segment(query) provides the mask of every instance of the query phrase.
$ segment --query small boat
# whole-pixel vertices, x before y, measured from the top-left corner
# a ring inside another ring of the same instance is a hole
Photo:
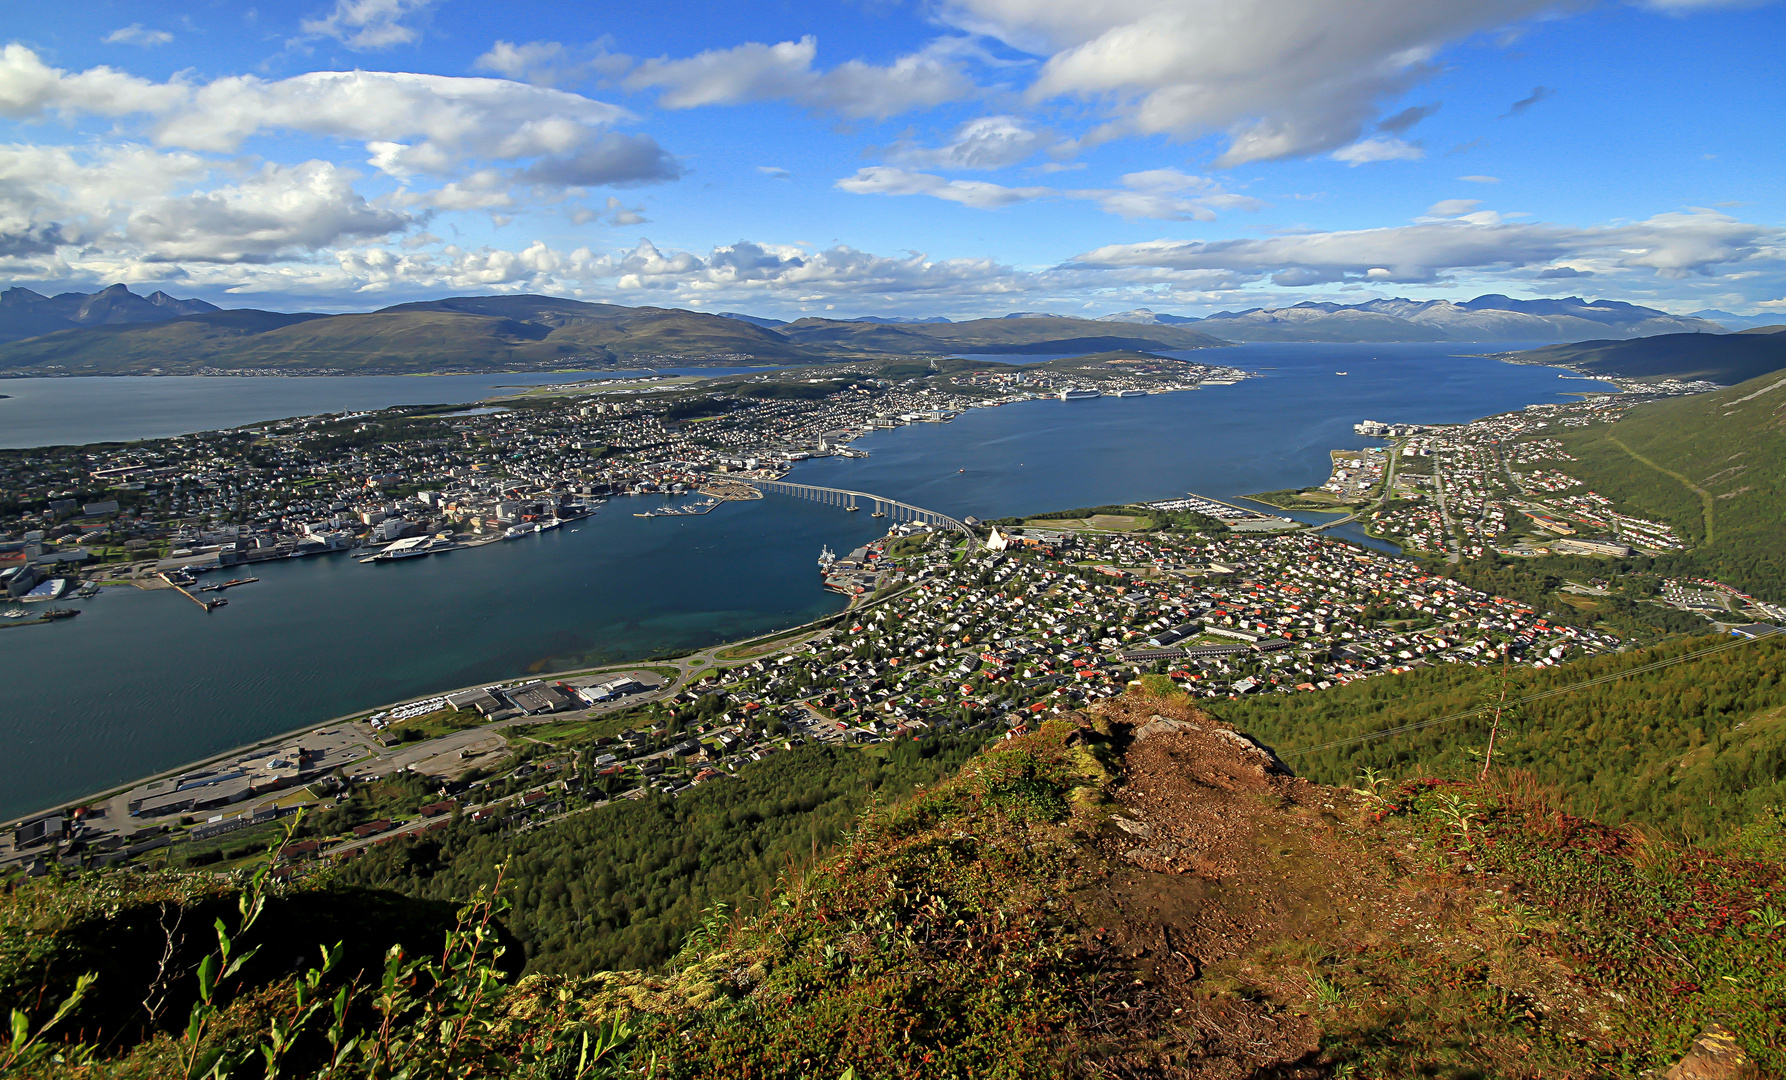
[[[1334,374],[1337,376],[1346,376],[1350,373],[1346,371],[1336,371]]]
[[[54,620],[70,618],[77,616],[81,613],[79,609],[63,608],[55,608],[44,611],[43,620]]]
[[[958,469],[958,473],[965,473],[965,468],[960,468],[962,469]]]

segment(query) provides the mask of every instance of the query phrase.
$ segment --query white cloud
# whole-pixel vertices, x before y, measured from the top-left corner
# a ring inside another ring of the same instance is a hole
[[[681,109],[782,99],[853,118],[885,118],[915,109],[928,108],[968,96],[977,90],[963,70],[962,43],[945,38],[882,68],[854,59],[822,73],[812,67],[817,53],[817,38],[809,35],[798,40],[769,44],[753,42],[677,60],[665,57],[644,61],[624,79],[628,89],[659,89],[659,104],[666,108]]]
[[[1490,215],[1471,215],[1460,220],[1387,228],[1207,242],[1163,240],[1099,248],[1068,263],[1075,268],[1155,268],[1163,270],[1225,270],[1255,278],[1273,275],[1280,285],[1372,280],[1405,283],[1431,283],[1458,271],[1519,271],[1564,261],[1591,269],[1639,271],[1679,279],[1749,263],[1776,265],[1786,253],[1786,230],[1749,224],[1706,209],[1657,215],[1643,222],[1594,227],[1504,223]]]
[[[135,145],[78,153],[64,147],[0,146],[0,253],[113,260],[120,257],[142,263],[181,260],[216,262],[265,261],[404,231],[414,220],[398,210],[373,205],[352,188],[353,174],[321,160],[292,165],[265,164],[220,187],[203,188],[218,166],[188,152],[166,153]]]
[[[509,247],[463,247],[413,232],[386,243],[336,249],[327,258],[265,262],[153,262],[132,251],[59,250],[74,257],[73,266],[46,255],[0,251],[0,268],[30,270],[21,277],[102,283],[179,280],[189,289],[226,291],[254,304],[338,307],[470,291],[544,293],[617,302],[723,310],[751,303],[760,311],[822,312],[827,302],[878,311],[961,316],[1021,310],[1119,310],[1141,306],[1171,312],[1281,305],[1308,296],[1287,291],[1326,284],[1339,287],[1317,297],[1345,300],[1360,285],[1427,286],[1429,295],[1469,295],[1468,290],[1525,293],[1574,288],[1591,280],[1598,295],[1687,309],[1711,306],[1750,310],[1759,299],[1777,297],[1786,274],[1786,230],[1750,225],[1702,210],[1594,228],[1547,225],[1483,226],[1460,222],[1214,243],[1157,242],[1107,247],[1046,270],[1019,270],[990,259],[935,259],[921,253],[884,256],[841,245],[814,252],[804,245],[743,241],[702,252],[659,248],[648,239],[622,251],[564,250],[538,238]],[[582,220],[608,222],[633,209],[614,200]]]
[[[334,9],[324,18],[302,20],[301,29],[305,35],[332,38],[354,50],[376,50],[414,42],[420,33],[402,21],[412,15],[425,14],[435,0],[336,0]]]
[[[859,169],[855,176],[838,180],[836,187],[857,194],[895,195],[926,195],[978,209],[994,209],[1058,194],[1054,189],[1043,187],[1008,187],[983,181],[949,180],[938,176],[887,166],[875,166]]]
[[[1577,0],[1482,0],[1467,4],[1406,0],[1355,0],[1351,3],[1314,5],[1304,0],[1259,0],[1243,5],[1212,0],[1110,0],[1096,5],[1077,0],[948,0],[940,15],[963,29],[992,36],[1047,60],[1028,94],[1032,102],[1075,97],[1103,107],[1108,121],[1090,139],[1162,134],[1188,139],[1223,131],[1229,140],[1219,165],[1329,152],[1356,142],[1389,102],[1433,74],[1439,51],[1459,40],[1539,15],[1584,6]]]
[[[0,48],[0,116],[18,120],[34,119],[50,112],[69,117],[85,114],[115,117],[141,113],[153,113],[177,107],[189,99],[190,88],[177,80],[159,84],[102,65],[75,74],[45,65],[33,50],[15,43]]]
[[[596,137],[571,152],[542,157],[517,174],[519,180],[556,187],[629,186],[660,182],[680,175],[679,163],[648,136],[609,132]]]
[[[1368,163],[1403,160],[1421,160],[1424,156],[1424,150],[1418,146],[1397,138],[1373,137],[1344,147],[1333,152],[1331,156],[1334,160],[1342,161],[1353,167]]]
[[[608,196],[605,206],[606,215],[601,219],[607,224],[619,227],[648,223],[649,219],[643,216],[644,206],[627,207],[616,196]]]
[[[1465,175],[1457,178],[1458,180],[1466,182],[1484,184],[1495,184],[1501,182],[1500,178],[1487,175]]]
[[[1426,212],[1427,216],[1435,218],[1457,218],[1472,213],[1480,204],[1481,200],[1469,199],[1449,199],[1435,203]]]
[[[489,50],[474,61],[473,69],[494,72],[508,78],[546,86],[574,83],[595,76],[611,78],[621,76],[632,64],[631,57],[610,52],[605,39],[592,45],[577,47],[554,41],[536,41],[520,44],[497,40]]]
[[[95,153],[76,153],[66,148],[12,144],[0,147],[0,252],[48,254],[63,246],[100,245],[137,201],[188,186],[206,177],[210,164],[190,153],[166,154],[140,147],[114,147]]]
[[[113,31],[103,39],[106,44],[129,44],[147,47],[153,47],[169,43],[174,40],[174,36],[167,31],[146,29],[139,22]]]
[[[899,143],[888,149],[887,157],[897,165],[924,168],[995,170],[1018,164],[1044,148],[1049,139],[1047,134],[1030,128],[1019,116],[995,115],[967,121],[957,129],[951,141],[943,146],[931,148],[909,143]]]
[[[386,235],[406,229],[412,220],[401,212],[372,206],[352,189],[353,175],[325,161],[311,161],[293,166],[266,164],[259,172],[237,184],[199,193],[148,200],[131,211],[124,230],[126,241],[138,246],[147,258],[171,261],[237,262],[258,261]]]
[[[606,130],[635,118],[622,108],[573,93],[498,79],[453,77],[401,72],[315,72],[280,80],[231,75],[198,86],[176,79],[157,84],[101,66],[74,74],[47,66],[31,50],[14,44],[0,51],[0,115],[26,120],[46,114],[150,117],[152,137],[162,145],[216,152],[233,152],[249,137],[276,132],[295,132],[362,143],[374,168],[398,178],[421,174],[449,179],[480,162],[529,162],[527,182],[575,184],[636,183],[674,179],[681,171],[673,158],[646,135],[622,136]]]
[[[955,180],[889,166],[860,168],[854,176],[836,181],[837,188],[857,194],[892,195],[927,195],[979,209],[995,209],[1037,199],[1052,198],[1091,202],[1107,213],[1130,219],[1214,221],[1216,209],[1257,209],[1264,204],[1249,197],[1227,192],[1209,178],[1189,175],[1172,169],[1149,170],[1123,175],[1120,188],[1060,189],[1040,186],[1010,187],[982,181]]]

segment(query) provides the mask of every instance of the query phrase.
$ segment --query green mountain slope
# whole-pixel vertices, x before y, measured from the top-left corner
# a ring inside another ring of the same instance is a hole
[[[1786,367],[1786,333],[1749,332],[1740,334],[1673,334],[1627,340],[1595,340],[1556,345],[1507,355],[1508,360],[1574,368],[1585,373],[1640,379],[1702,379],[1729,385]]]
[[[1725,581],[1765,599],[1786,600],[1786,540],[1782,540],[1781,523],[1786,520],[1786,371],[1777,371],[1724,390],[1637,406],[1620,420],[1564,432],[1557,437],[1578,462],[1568,467],[1594,490],[1645,516],[1665,520],[1694,543],[1688,554],[1656,560],[1657,570],[1698,573]]]
[[[52,371],[67,374],[183,373],[202,368],[419,372],[486,371],[663,364],[812,364],[844,359],[933,355],[951,352],[1090,353],[1116,349],[1173,350],[1224,344],[1205,334],[1174,326],[1112,329],[1113,324],[1066,318],[990,320],[956,324],[891,325],[807,320],[778,329],[707,313],[652,307],[634,308],[544,296],[453,297],[399,305],[369,313],[292,315],[250,310],[219,311],[160,322],[136,322],[64,330],[0,345],[0,372]]]
[[[989,745],[952,776],[892,805],[871,806],[827,857],[779,876],[770,896],[738,913],[712,908],[660,968],[513,976],[497,951],[509,913],[467,891],[457,930],[377,967],[376,948],[433,930],[430,907],[315,876],[284,887],[152,873],[18,881],[0,893],[0,1008],[16,1008],[18,1039],[0,1050],[0,1068],[40,1078],[198,1075],[222,1054],[288,1078],[781,1078],[887,1077],[920,1080],[1127,1077],[1636,1077],[1662,1075],[1716,1019],[1753,1077],[1786,1069],[1785,918],[1786,832],[1779,814],[1764,814],[1717,855],[1571,816],[1516,774],[1464,782],[1419,777],[1332,788],[1293,777],[1249,739],[1175,695],[1132,691],[1085,714],[1063,714]],[[565,908],[571,940],[638,891],[583,883],[608,868],[567,834],[558,851],[519,850],[501,872],[504,896]],[[787,812],[756,824],[747,800],[734,800],[724,820],[736,840],[716,846],[691,835],[635,872],[650,881],[775,859]],[[147,962],[106,971],[114,984],[55,1014],[95,955],[94,939],[134,946]],[[381,856],[394,869],[432,859],[438,840],[394,840]],[[219,981],[211,915],[242,963]],[[358,902],[381,916],[347,933],[338,916]],[[353,943],[331,967],[292,958],[325,956],[337,933]],[[161,966],[155,930],[172,926]],[[394,927],[408,903],[424,917]]]
[[[312,313],[285,314],[245,308],[182,317],[167,321],[114,324],[66,330],[0,345],[0,372],[59,367],[70,374],[101,374],[145,372],[158,367],[172,373],[217,363],[258,335],[328,317]]]
[[[1615,825],[1630,822],[1682,842],[1715,843],[1734,834],[1771,806],[1786,807],[1786,640],[1762,640],[1670,667],[1506,709],[1496,741],[1495,761],[1500,769],[1520,770],[1551,791],[1561,808]],[[1323,783],[1350,784],[1365,767],[1390,775],[1466,776],[1480,769],[1493,717],[1484,715],[1305,754],[1298,751],[1495,705],[1501,694],[1499,671],[1443,665],[1354,683],[1321,693],[1260,696],[1211,706],[1222,718],[1274,746],[1300,774]],[[1729,639],[1700,637],[1628,654],[1612,654],[1548,669],[1517,669],[1506,682],[1510,700],[1696,652]]]

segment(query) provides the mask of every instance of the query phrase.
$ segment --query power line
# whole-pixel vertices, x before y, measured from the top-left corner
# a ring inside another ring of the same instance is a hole
[[[1647,673],[1735,648],[1783,633],[1777,629],[1748,638],[1742,638],[1672,658],[1613,673],[1514,699],[1507,704],[1521,705],[1570,693],[1583,688],[1608,683],[1625,677]],[[1380,739],[1444,724],[1492,712],[1496,706],[1484,706],[1478,708],[1431,719],[1397,726],[1355,737],[1279,752],[1279,757],[1294,757]]]

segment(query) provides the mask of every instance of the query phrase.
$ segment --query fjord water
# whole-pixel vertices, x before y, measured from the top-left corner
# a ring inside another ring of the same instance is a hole
[[[526,674],[693,648],[801,622],[841,607],[841,598],[822,591],[814,563],[821,544],[845,552],[881,531],[879,519],[773,495],[759,502],[726,504],[705,516],[641,519],[631,515],[662,502],[661,497],[619,498],[575,529],[381,567],[333,556],[258,565],[258,583],[230,591],[230,605],[208,615],[176,593],[113,589],[79,605],[83,616],[56,624],[0,629],[8,691],[0,700],[0,820],[276,733],[408,696]],[[1560,378],[1558,369],[1514,366],[1457,354],[1513,348],[1501,345],[1253,345],[1189,355],[1262,372],[1262,377],[1231,386],[1129,399],[1049,400],[970,411],[949,424],[920,424],[871,434],[854,444],[873,453],[868,459],[829,458],[800,463],[791,479],[878,493],[953,514],[987,517],[1197,493],[1222,497],[1318,483],[1328,474],[1328,450],[1370,444],[1350,430],[1358,420],[1452,423],[1605,386]]]
[[[607,370],[596,372],[513,373],[480,375],[259,377],[249,376],[35,377],[0,379],[0,449],[146,439],[240,426],[289,417],[417,404],[443,404],[475,401],[509,388],[586,379],[627,377],[641,372]],[[713,376],[760,369],[753,368],[659,368],[656,373]]]

